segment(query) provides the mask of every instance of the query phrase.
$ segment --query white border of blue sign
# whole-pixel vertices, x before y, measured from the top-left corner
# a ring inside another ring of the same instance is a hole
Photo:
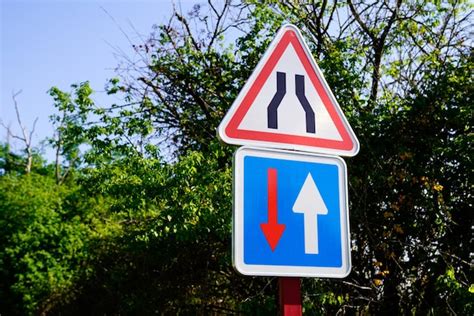
[[[344,160],[339,157],[333,156],[318,155],[307,153],[265,149],[248,147],[245,146],[238,149],[234,155],[233,220],[233,264],[236,270],[243,275],[262,276],[314,277],[343,278],[347,276],[351,270],[350,241],[348,201],[347,191],[347,168]],[[286,266],[278,265],[258,265],[246,264],[244,261],[244,196],[244,158],[249,155],[255,157],[272,158],[306,162],[323,163],[328,163],[339,166],[339,181],[338,179],[340,193],[339,195],[341,208],[340,213],[342,253],[342,267],[331,267]]]

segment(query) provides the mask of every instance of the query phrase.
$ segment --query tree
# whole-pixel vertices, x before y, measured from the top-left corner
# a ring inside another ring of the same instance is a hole
[[[58,184],[62,183],[71,171],[75,169],[80,163],[80,153],[79,146],[85,144],[86,140],[84,134],[84,125],[94,104],[90,97],[93,91],[90,87],[88,82],[82,82],[84,83],[71,85],[75,97],[73,100],[70,93],[65,93],[56,87],[52,87],[49,91],[50,96],[53,97],[55,108],[60,112],[50,116],[56,135],[48,141],[55,149],[55,177]],[[62,156],[68,165],[64,167],[61,166],[61,160]]]
[[[278,5],[277,11],[288,14],[318,42],[313,44],[321,59],[320,66],[329,73],[328,79],[361,141],[361,153],[349,163],[352,231],[354,246],[353,257],[354,271],[341,289],[339,309],[391,313],[396,301],[400,313],[414,312],[467,313],[472,309],[468,268],[469,256],[457,245],[465,245],[468,240],[469,225],[463,225],[470,198],[465,184],[458,183],[452,186],[463,188],[445,200],[443,190],[452,185],[452,180],[470,178],[470,161],[463,158],[470,152],[470,146],[464,141],[472,128],[469,115],[459,118],[460,113],[467,113],[466,101],[472,99],[471,79],[466,71],[472,64],[472,50],[465,40],[469,27],[470,13],[464,2],[403,3],[398,1],[394,10],[385,2],[334,4],[329,3],[298,5],[287,2]],[[437,287],[444,282],[456,288],[452,297]],[[454,207],[458,221],[452,221],[451,202],[466,201]],[[360,88],[351,98],[350,90],[341,89],[350,86]],[[458,235],[444,239],[448,231],[460,231]],[[341,20],[344,10],[349,10],[352,14]],[[442,291],[444,300],[432,301]],[[360,78],[351,78],[350,73],[357,74]],[[338,31],[331,34],[328,30],[332,28]],[[384,93],[378,97],[380,87]]]
[[[450,100],[444,95],[433,93],[439,89],[450,92],[456,80],[444,80],[453,74],[452,69],[467,69],[471,63],[469,45],[466,41],[470,15],[464,2],[397,2],[393,5],[383,2],[322,2],[311,4],[296,4],[292,2],[275,2],[237,6],[237,10],[248,13],[242,37],[236,40],[236,47],[224,46],[215,50],[205,42],[214,32],[206,33],[202,38],[193,34],[189,26],[194,24],[178,13],[173,21],[138,49],[143,54],[146,71],[135,77],[132,71],[121,89],[139,103],[132,113],[139,115],[144,104],[158,111],[151,116],[152,125],[160,135],[173,134],[168,140],[178,148],[178,155],[184,155],[191,149],[207,152],[212,132],[235,96],[239,86],[246,78],[284,17],[302,28],[315,52],[331,86],[362,143],[361,154],[350,162],[351,214],[354,249],[354,273],[344,282],[318,281],[306,288],[317,288],[327,294],[320,296],[320,312],[333,313],[344,311],[391,312],[395,300],[399,312],[426,311],[430,303],[426,298],[440,290],[436,288],[449,270],[442,261],[431,264],[437,252],[425,245],[411,256],[412,246],[422,239],[429,244],[440,244],[445,231],[462,224],[440,219],[439,209],[445,209],[435,202],[442,184],[429,180],[431,193],[427,195],[425,180],[443,178],[446,166],[427,170],[437,158],[436,139],[445,137],[444,145],[453,149],[454,141],[447,136],[445,127],[457,114],[463,100],[469,99],[468,78],[464,75],[458,78],[463,84],[457,105],[438,114],[440,119],[428,126],[420,121],[420,117],[430,117],[430,108],[445,107]],[[469,283],[465,264],[469,259],[458,250],[449,254],[461,259],[456,265],[461,274],[453,274],[460,290],[468,296]],[[452,310],[449,300],[432,302],[440,312]],[[423,148],[414,140],[416,133],[430,139]],[[443,223],[426,230],[422,227],[431,219]],[[463,145],[456,154],[462,156],[469,152],[469,148]],[[231,92],[228,97],[212,99],[221,91]],[[407,132],[403,135],[399,134],[402,126],[416,126]],[[426,94],[435,99],[436,106],[427,104]],[[197,7],[189,17],[191,21],[200,14]],[[440,165],[458,163],[449,161],[438,159]],[[467,130],[460,128],[457,133],[465,135]],[[236,79],[227,81],[228,72]],[[208,114],[206,104],[214,111]],[[438,80],[446,85],[434,85]],[[424,277],[424,282],[412,281]],[[452,249],[453,245],[447,242],[446,247]],[[467,168],[468,161],[461,163]],[[309,291],[304,295],[314,295]]]
[[[98,200],[82,195],[77,186],[57,186],[52,177],[41,175],[33,172],[28,175],[7,174],[0,177],[0,225],[2,232],[0,239],[0,272],[2,276],[0,286],[1,311],[10,315],[37,314],[47,314],[53,307],[74,297],[80,289],[76,285],[77,281],[86,277],[92,271],[87,261],[91,258],[88,247],[97,234],[101,205]]]
[[[4,124],[0,119],[0,124],[4,127],[7,132],[7,140],[11,137],[20,140],[24,144],[25,150],[26,155],[24,164],[24,172],[28,175],[31,171],[33,160],[34,154],[32,138],[38,118],[35,119],[32,127],[30,133],[27,128],[22,121],[20,112],[16,98],[22,91],[21,90],[15,93],[12,93],[12,98],[14,105],[18,125],[20,128],[22,133],[21,136],[15,134],[14,135],[9,126],[4,125]],[[15,157],[7,154],[4,156],[6,166],[11,166],[12,161],[8,160]],[[10,147],[8,140],[5,148],[7,153],[10,151]],[[14,158],[13,163],[18,163]]]

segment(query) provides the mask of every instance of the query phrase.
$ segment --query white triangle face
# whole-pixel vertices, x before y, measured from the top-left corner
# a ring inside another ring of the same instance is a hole
[[[297,28],[292,25],[285,25],[278,33],[221,123],[218,132],[219,137],[224,141],[231,144],[258,146],[307,151],[319,153],[353,156],[358,153],[359,143],[338,104]]]
[[[268,128],[267,119],[267,109],[276,92],[277,72],[285,73],[286,89],[286,93],[281,102],[278,108],[278,131],[284,134],[305,136],[312,137],[316,134],[320,138],[342,141],[342,138],[317,92],[306,73],[306,72],[293,47],[294,46],[288,45],[275,67],[263,86],[260,92],[255,99],[254,104],[248,111],[239,125],[239,129],[256,131],[275,132],[275,129]],[[315,114],[315,133],[308,133],[306,129],[305,120],[305,112],[301,104],[296,95],[295,75],[303,75],[305,78],[305,94]]]

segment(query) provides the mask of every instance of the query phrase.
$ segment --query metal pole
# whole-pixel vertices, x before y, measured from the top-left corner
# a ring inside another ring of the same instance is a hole
[[[279,280],[279,289],[280,311],[280,316],[302,316],[301,293],[300,287],[301,282],[300,278],[280,277]]]

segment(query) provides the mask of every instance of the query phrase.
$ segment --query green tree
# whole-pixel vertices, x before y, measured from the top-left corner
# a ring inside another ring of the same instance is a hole
[[[51,115],[50,119],[53,125],[55,132],[55,136],[48,140],[55,150],[55,177],[58,184],[62,183],[68,175],[74,171],[81,162],[80,151],[79,147],[87,142],[84,133],[84,126],[90,113],[93,109],[94,103],[90,97],[93,91],[87,81],[82,83],[70,85],[73,90],[73,96],[69,93],[64,92],[56,87],[52,87],[48,92],[54,101],[54,106],[59,113]]]
[[[0,225],[2,232],[0,239],[0,268],[1,274],[0,299],[2,303],[2,312],[11,315],[45,313],[58,303],[66,301],[75,295],[80,290],[74,285],[78,280],[87,276],[91,269],[87,264],[89,257],[88,246],[91,239],[96,235],[93,229],[100,213],[97,209],[100,205],[99,201],[80,194],[78,186],[57,186],[52,177],[32,173],[27,175],[6,174],[0,177]]]

